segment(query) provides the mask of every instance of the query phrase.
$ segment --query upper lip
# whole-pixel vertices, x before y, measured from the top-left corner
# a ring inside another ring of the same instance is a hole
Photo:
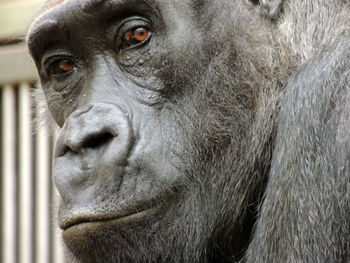
[[[158,205],[153,203],[151,204],[140,206],[136,206],[131,208],[127,208],[122,210],[118,210],[111,214],[105,215],[107,214],[95,214],[86,212],[84,213],[80,213],[76,215],[70,215],[63,218],[60,223],[59,226],[62,230],[66,230],[72,226],[84,223],[109,221],[123,218],[139,213],[149,210],[158,206]]]

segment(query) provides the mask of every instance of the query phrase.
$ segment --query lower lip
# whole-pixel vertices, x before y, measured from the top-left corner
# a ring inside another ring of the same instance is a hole
[[[99,226],[106,225],[112,225],[126,223],[130,221],[132,221],[140,219],[149,214],[158,208],[160,206],[156,206],[139,212],[128,215],[124,217],[117,218],[104,220],[93,221],[83,222],[73,225],[64,230],[63,229],[64,233],[74,231],[80,231],[97,229]]]

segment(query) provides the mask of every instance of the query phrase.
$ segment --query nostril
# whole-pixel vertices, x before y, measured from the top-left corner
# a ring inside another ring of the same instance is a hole
[[[81,141],[81,143],[74,144],[70,143],[62,144],[57,144],[56,147],[55,153],[55,157],[61,157],[69,153],[79,153],[81,149],[96,149],[105,145],[109,144],[110,142],[115,136],[108,132],[104,132],[106,133],[100,133],[95,135],[91,134]]]
[[[115,136],[114,137],[111,133],[105,132],[107,133],[101,133],[97,135],[92,135],[87,138],[86,139],[83,144],[82,147],[83,148],[89,148],[94,149],[100,147],[109,143]]]

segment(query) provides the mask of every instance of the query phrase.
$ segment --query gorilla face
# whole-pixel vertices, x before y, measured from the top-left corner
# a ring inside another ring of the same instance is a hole
[[[57,143],[53,169],[55,183],[61,196],[59,223],[66,245],[80,262],[208,262],[223,262],[234,257],[238,260],[251,234],[250,205],[260,197],[257,193],[264,183],[269,152],[264,146],[270,137],[259,138],[257,131],[264,126],[264,119],[253,126],[258,106],[256,100],[264,84],[259,63],[267,58],[263,54],[258,60],[250,55],[257,51],[252,47],[247,49],[242,43],[252,43],[261,49],[264,45],[256,39],[251,14],[236,15],[243,11],[241,4],[220,0],[204,4],[197,1],[139,0],[77,0],[73,1],[51,1],[46,12],[35,21],[28,36],[28,46],[37,66],[48,107],[54,120],[62,128]],[[251,23],[250,33],[239,25]],[[265,162],[259,161],[263,154]]]

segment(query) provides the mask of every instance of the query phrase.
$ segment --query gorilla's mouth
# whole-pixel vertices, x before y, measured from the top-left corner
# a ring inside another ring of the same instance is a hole
[[[109,215],[107,216],[99,215],[95,215],[87,216],[89,215],[77,216],[67,217],[62,220],[59,226],[64,231],[74,228],[82,227],[83,225],[87,227],[90,226],[95,226],[103,224],[112,224],[126,222],[137,219],[141,218],[156,210],[160,207],[160,204],[152,206],[149,206],[142,209],[138,208],[138,209],[132,208],[134,209],[126,209],[122,211],[117,211],[114,216]]]

